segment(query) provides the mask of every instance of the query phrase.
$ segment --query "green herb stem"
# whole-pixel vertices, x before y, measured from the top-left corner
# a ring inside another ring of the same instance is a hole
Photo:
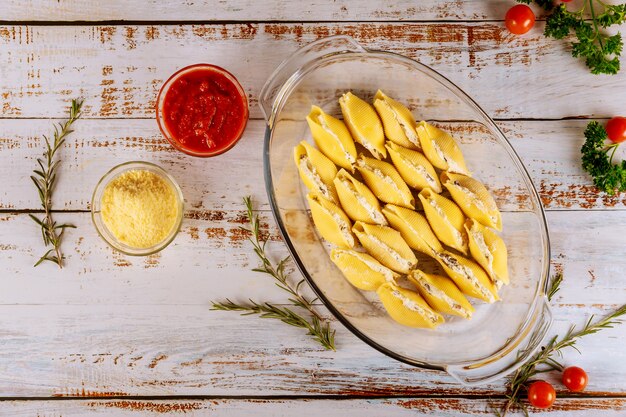
[[[71,103],[68,119],[64,123],[54,124],[54,133],[52,143],[47,136],[43,136],[45,143],[45,150],[42,158],[37,159],[39,168],[34,170],[30,177],[38,192],[44,213],[43,219],[31,214],[31,219],[40,226],[44,245],[53,247],[42,255],[34,266],[38,266],[46,260],[55,263],[62,269],[64,256],[61,251],[61,242],[65,229],[76,227],[71,224],[58,224],[52,217],[52,199],[57,179],[57,171],[60,161],[56,156],[58,151],[65,141],[67,136],[72,133],[71,126],[80,116],[83,101],[74,99]]]

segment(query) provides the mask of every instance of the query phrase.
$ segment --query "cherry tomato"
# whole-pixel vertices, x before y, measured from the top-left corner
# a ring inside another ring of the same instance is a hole
[[[535,25],[535,15],[528,5],[519,4],[509,9],[505,16],[505,25],[510,32],[514,34],[525,34]]]
[[[618,116],[609,120],[606,126],[606,130],[609,138],[612,142],[616,143],[620,143],[626,140],[626,118]]]
[[[561,0],[561,2],[566,3],[573,1],[571,0]]]
[[[553,387],[550,383],[543,381],[535,381],[529,386],[528,391],[528,400],[532,406],[539,408],[547,408],[551,406],[554,402],[556,398],[556,393]]]
[[[587,385],[588,381],[588,377],[586,373],[581,367],[572,366],[564,369],[562,376],[562,382],[570,391],[575,392],[579,392],[584,390]]]

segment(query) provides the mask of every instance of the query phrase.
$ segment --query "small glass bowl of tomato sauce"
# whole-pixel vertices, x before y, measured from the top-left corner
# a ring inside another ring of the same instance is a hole
[[[200,157],[216,156],[229,150],[236,144],[243,134],[249,117],[248,103],[246,94],[236,78],[223,68],[209,64],[196,64],[181,69],[172,75],[161,88],[157,98],[156,112],[157,122],[162,133],[175,148],[189,155]]]

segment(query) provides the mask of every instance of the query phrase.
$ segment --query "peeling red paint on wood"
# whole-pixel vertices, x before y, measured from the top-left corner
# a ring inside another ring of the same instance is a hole
[[[201,409],[202,407],[202,402],[179,402],[175,403],[127,400],[122,400],[124,401],[89,402],[88,405],[95,408],[109,408],[122,409],[136,411],[143,411],[160,414],[177,413],[185,413]]]

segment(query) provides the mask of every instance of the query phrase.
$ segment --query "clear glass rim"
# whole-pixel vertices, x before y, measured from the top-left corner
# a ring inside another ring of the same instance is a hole
[[[276,199],[270,164],[270,145],[272,134],[273,123],[266,126],[264,142],[264,171],[266,190],[272,212],[281,234],[296,265],[318,297],[335,317],[355,335],[373,348],[394,359],[407,364],[418,367],[445,371],[448,366],[475,368],[490,364],[503,357],[521,344],[528,333],[536,331],[546,332],[547,328],[538,327],[541,323],[541,317],[535,314],[541,306],[549,287],[550,253],[550,245],[547,221],[539,195],[527,171],[517,153],[499,128],[477,103],[455,84],[447,78],[426,65],[405,56],[387,51],[365,50],[365,52],[333,52],[303,66],[287,80],[276,96],[268,121],[275,121],[277,113],[282,109],[286,100],[305,75],[339,56],[370,56],[389,57],[408,64],[429,76],[440,84],[449,89],[480,115],[494,132],[520,172],[540,215],[541,229],[541,238],[543,246],[543,259],[542,272],[532,302],[529,306],[526,317],[513,337],[496,351],[484,357],[473,360],[444,363],[428,363],[411,358],[393,351],[371,339],[350,322],[326,297],[309,274],[291,241],[285,225],[282,220]],[[539,336],[539,343],[545,334]]]
[[[246,129],[249,118],[249,105],[248,98],[243,88],[235,76],[228,71],[216,65],[205,63],[197,63],[180,69],[171,75],[161,87],[157,96],[155,109],[157,123],[162,134],[174,148],[190,156],[207,158],[220,155],[233,148],[241,139]],[[245,103],[243,116],[244,122],[240,130],[228,146],[217,151],[209,152],[199,152],[185,147],[178,141],[174,137],[169,130],[164,122],[163,109],[165,98],[169,89],[178,78],[187,73],[194,71],[200,69],[210,70],[225,76],[228,80],[232,82]]]
[[[180,231],[184,215],[183,211],[184,207],[184,199],[181,188],[172,175],[162,168],[154,163],[142,161],[128,161],[115,166],[103,175],[97,184],[92,195],[91,208],[91,213],[92,221],[97,232],[106,243],[114,249],[129,256],[146,256],[159,252],[168,246],[175,238]],[[114,235],[107,229],[105,223],[101,220],[100,205],[100,199],[105,188],[111,181],[123,173],[132,170],[142,170],[140,169],[148,170],[159,175],[171,185],[175,192],[178,208],[178,213],[175,225],[170,232],[167,237],[160,242],[148,248],[136,248],[125,244],[116,239]]]

